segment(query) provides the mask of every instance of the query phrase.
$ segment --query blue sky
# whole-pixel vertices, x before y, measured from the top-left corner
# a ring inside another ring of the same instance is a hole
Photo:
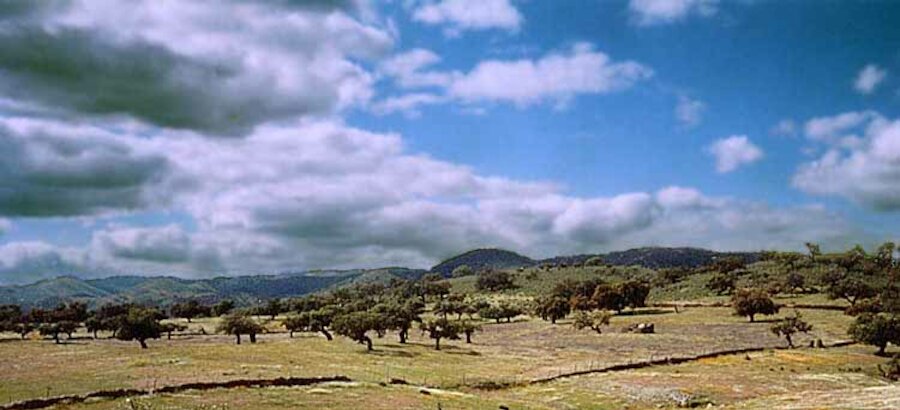
[[[801,249],[806,240],[833,249],[894,239],[900,224],[900,79],[900,4],[889,2],[806,2],[679,0],[565,1],[470,0],[361,2],[196,2],[189,5],[160,2],[76,1],[42,4],[22,2],[0,9],[0,146],[7,154],[0,161],[0,283],[20,283],[61,274],[96,276],[121,273],[202,276],[316,268],[397,265],[422,267],[475,246],[498,246],[536,256],[606,251],[648,245],[709,247],[722,250]]]

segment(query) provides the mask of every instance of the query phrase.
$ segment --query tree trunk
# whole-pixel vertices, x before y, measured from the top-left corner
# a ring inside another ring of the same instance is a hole
[[[554,317],[552,317],[551,320],[551,324],[556,324],[557,319]]]
[[[877,352],[876,351],[876,355],[880,356],[884,356],[885,354],[886,344],[883,344],[878,346],[879,348]]]
[[[290,330],[289,335],[290,338],[293,338],[294,334],[294,331],[292,330]]]
[[[138,341],[142,349],[146,349],[148,348],[144,339],[138,339]]]
[[[55,344],[59,344],[60,343],[59,334],[55,334],[53,335],[55,343]]]
[[[794,347],[793,342],[792,344],[792,339],[790,335],[787,335],[785,336],[789,346],[789,348],[793,349]]]
[[[250,341],[253,344],[257,343],[256,342],[256,334],[254,333],[252,333],[249,335]]]
[[[97,330],[93,330],[93,339],[97,339]]]
[[[186,318],[188,323],[192,323],[191,321],[191,317],[188,317]]]
[[[471,332],[467,332],[466,335],[466,342],[467,344],[471,344]]]
[[[367,336],[364,336],[364,341],[367,345],[367,350],[369,351],[373,351],[373,344],[371,338]]]
[[[435,348],[436,350],[440,350],[440,338],[435,338]]]
[[[236,344],[239,345],[241,344],[241,335],[239,334],[234,335],[236,336]]]
[[[320,330],[321,334],[322,332],[328,341],[329,341],[333,340],[333,336],[331,334],[328,330],[323,328],[323,329]]]
[[[754,321],[754,315],[752,314],[750,314],[749,317],[751,323],[755,322]]]
[[[407,341],[407,330],[405,329],[401,329],[400,333],[399,331],[399,336],[400,342],[401,344],[405,344]]]

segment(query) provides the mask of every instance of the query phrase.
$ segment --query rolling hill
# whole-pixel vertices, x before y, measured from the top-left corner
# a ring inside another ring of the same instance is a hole
[[[490,248],[492,249],[477,249],[455,256],[440,263],[430,269],[431,272],[440,274],[445,277],[449,277],[455,268],[463,265],[467,265],[475,271],[487,268],[500,269],[534,266],[537,262],[531,258],[506,250]]]
[[[418,279],[429,271],[397,267],[375,269],[323,270],[267,275],[220,277],[205,279],[187,279],[172,277],[116,276],[99,279],[82,279],[72,276],[62,276],[26,285],[0,287],[0,304],[18,304],[24,306],[51,307],[61,302],[76,300],[95,306],[107,302],[131,302],[166,305],[184,299],[197,299],[205,303],[212,303],[224,299],[231,299],[242,305],[251,305],[260,300],[298,296],[360,283],[386,283],[393,279]],[[448,277],[457,266],[467,265],[476,271],[486,268],[507,269],[540,265],[579,265],[591,257],[600,256],[607,265],[634,266],[655,269],[674,267],[695,267],[709,264],[721,257],[739,257],[750,263],[759,260],[760,254],[751,252],[728,253],[695,248],[675,248],[647,247],[605,254],[562,256],[540,260],[535,260],[511,251],[500,249],[476,249],[450,258],[432,267],[430,271]]]
[[[292,297],[359,282],[388,281],[392,278],[417,279],[426,271],[403,268],[383,268],[379,269],[338,270],[249,276],[219,277],[208,279],[186,279],[171,277],[116,276],[106,278],[85,280],[70,276],[63,276],[26,285],[0,287],[0,304],[17,304],[29,307],[51,307],[65,301],[83,301],[93,306],[108,302],[130,302],[165,305],[184,299],[196,299],[206,303],[212,303],[224,299],[231,299],[242,305],[250,305],[261,299]]]

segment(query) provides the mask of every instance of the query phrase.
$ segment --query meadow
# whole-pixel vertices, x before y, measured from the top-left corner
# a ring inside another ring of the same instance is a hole
[[[187,326],[186,330],[148,342],[149,349],[142,349],[134,342],[116,340],[101,332],[96,340],[82,328],[59,345],[32,334],[26,341],[11,333],[0,334],[0,403],[60,395],[84,394],[92,391],[131,388],[149,390],[186,383],[288,377],[347,376],[351,381],[296,387],[239,388],[146,395],[124,399],[104,399],[59,406],[74,409],[370,408],[375,409],[469,408],[552,409],[629,409],[711,406],[730,408],[888,408],[900,403],[900,390],[880,377],[879,367],[889,359],[873,355],[874,347],[855,344],[838,347],[814,348],[809,343],[820,340],[826,346],[847,342],[847,328],[853,319],[839,310],[815,308],[782,308],[778,315],[764,317],[754,323],[735,315],[729,306],[707,306],[728,300],[691,287],[692,298],[671,298],[678,286],[690,287],[692,282],[654,289],[647,307],[622,311],[598,332],[574,329],[571,316],[552,323],[524,313],[507,324],[478,319],[482,328],[469,344],[463,339],[441,341],[442,350],[435,350],[433,341],[415,328],[410,333],[408,343],[402,344],[393,331],[374,339],[374,352],[342,336],[329,341],[319,333],[298,332],[291,338],[281,325],[286,316],[254,318],[267,328],[256,343],[235,344],[233,336],[214,333],[221,318],[167,319]],[[537,275],[527,270],[513,272],[518,288],[481,295],[496,302],[526,302],[563,279],[584,279],[611,273],[604,269],[573,268]],[[795,338],[796,349],[787,349],[785,340],[770,333],[772,323],[799,312],[814,329]],[[610,366],[695,356],[738,349],[757,349],[749,353],[731,354],[674,364],[660,363],[642,368],[602,371]],[[839,304],[820,295],[779,295],[779,304]],[[476,293],[472,276],[447,280],[454,292]],[[654,323],[654,334],[629,333],[623,329],[636,323]],[[648,276],[651,271],[635,268],[623,272],[622,277]],[[677,314],[671,303],[681,304]]]

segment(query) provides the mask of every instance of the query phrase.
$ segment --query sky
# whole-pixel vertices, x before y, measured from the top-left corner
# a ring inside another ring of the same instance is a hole
[[[345,0],[277,1],[63,0],[39,2],[13,0],[0,3],[0,284],[21,284],[65,274],[89,278],[123,274],[199,277],[321,269],[393,266],[428,267],[445,258],[478,247],[502,247],[534,257],[614,251],[643,246],[693,246],[721,250],[802,250],[805,242],[817,242],[829,251],[899,239],[900,212],[900,3],[888,1],[640,0]]]

